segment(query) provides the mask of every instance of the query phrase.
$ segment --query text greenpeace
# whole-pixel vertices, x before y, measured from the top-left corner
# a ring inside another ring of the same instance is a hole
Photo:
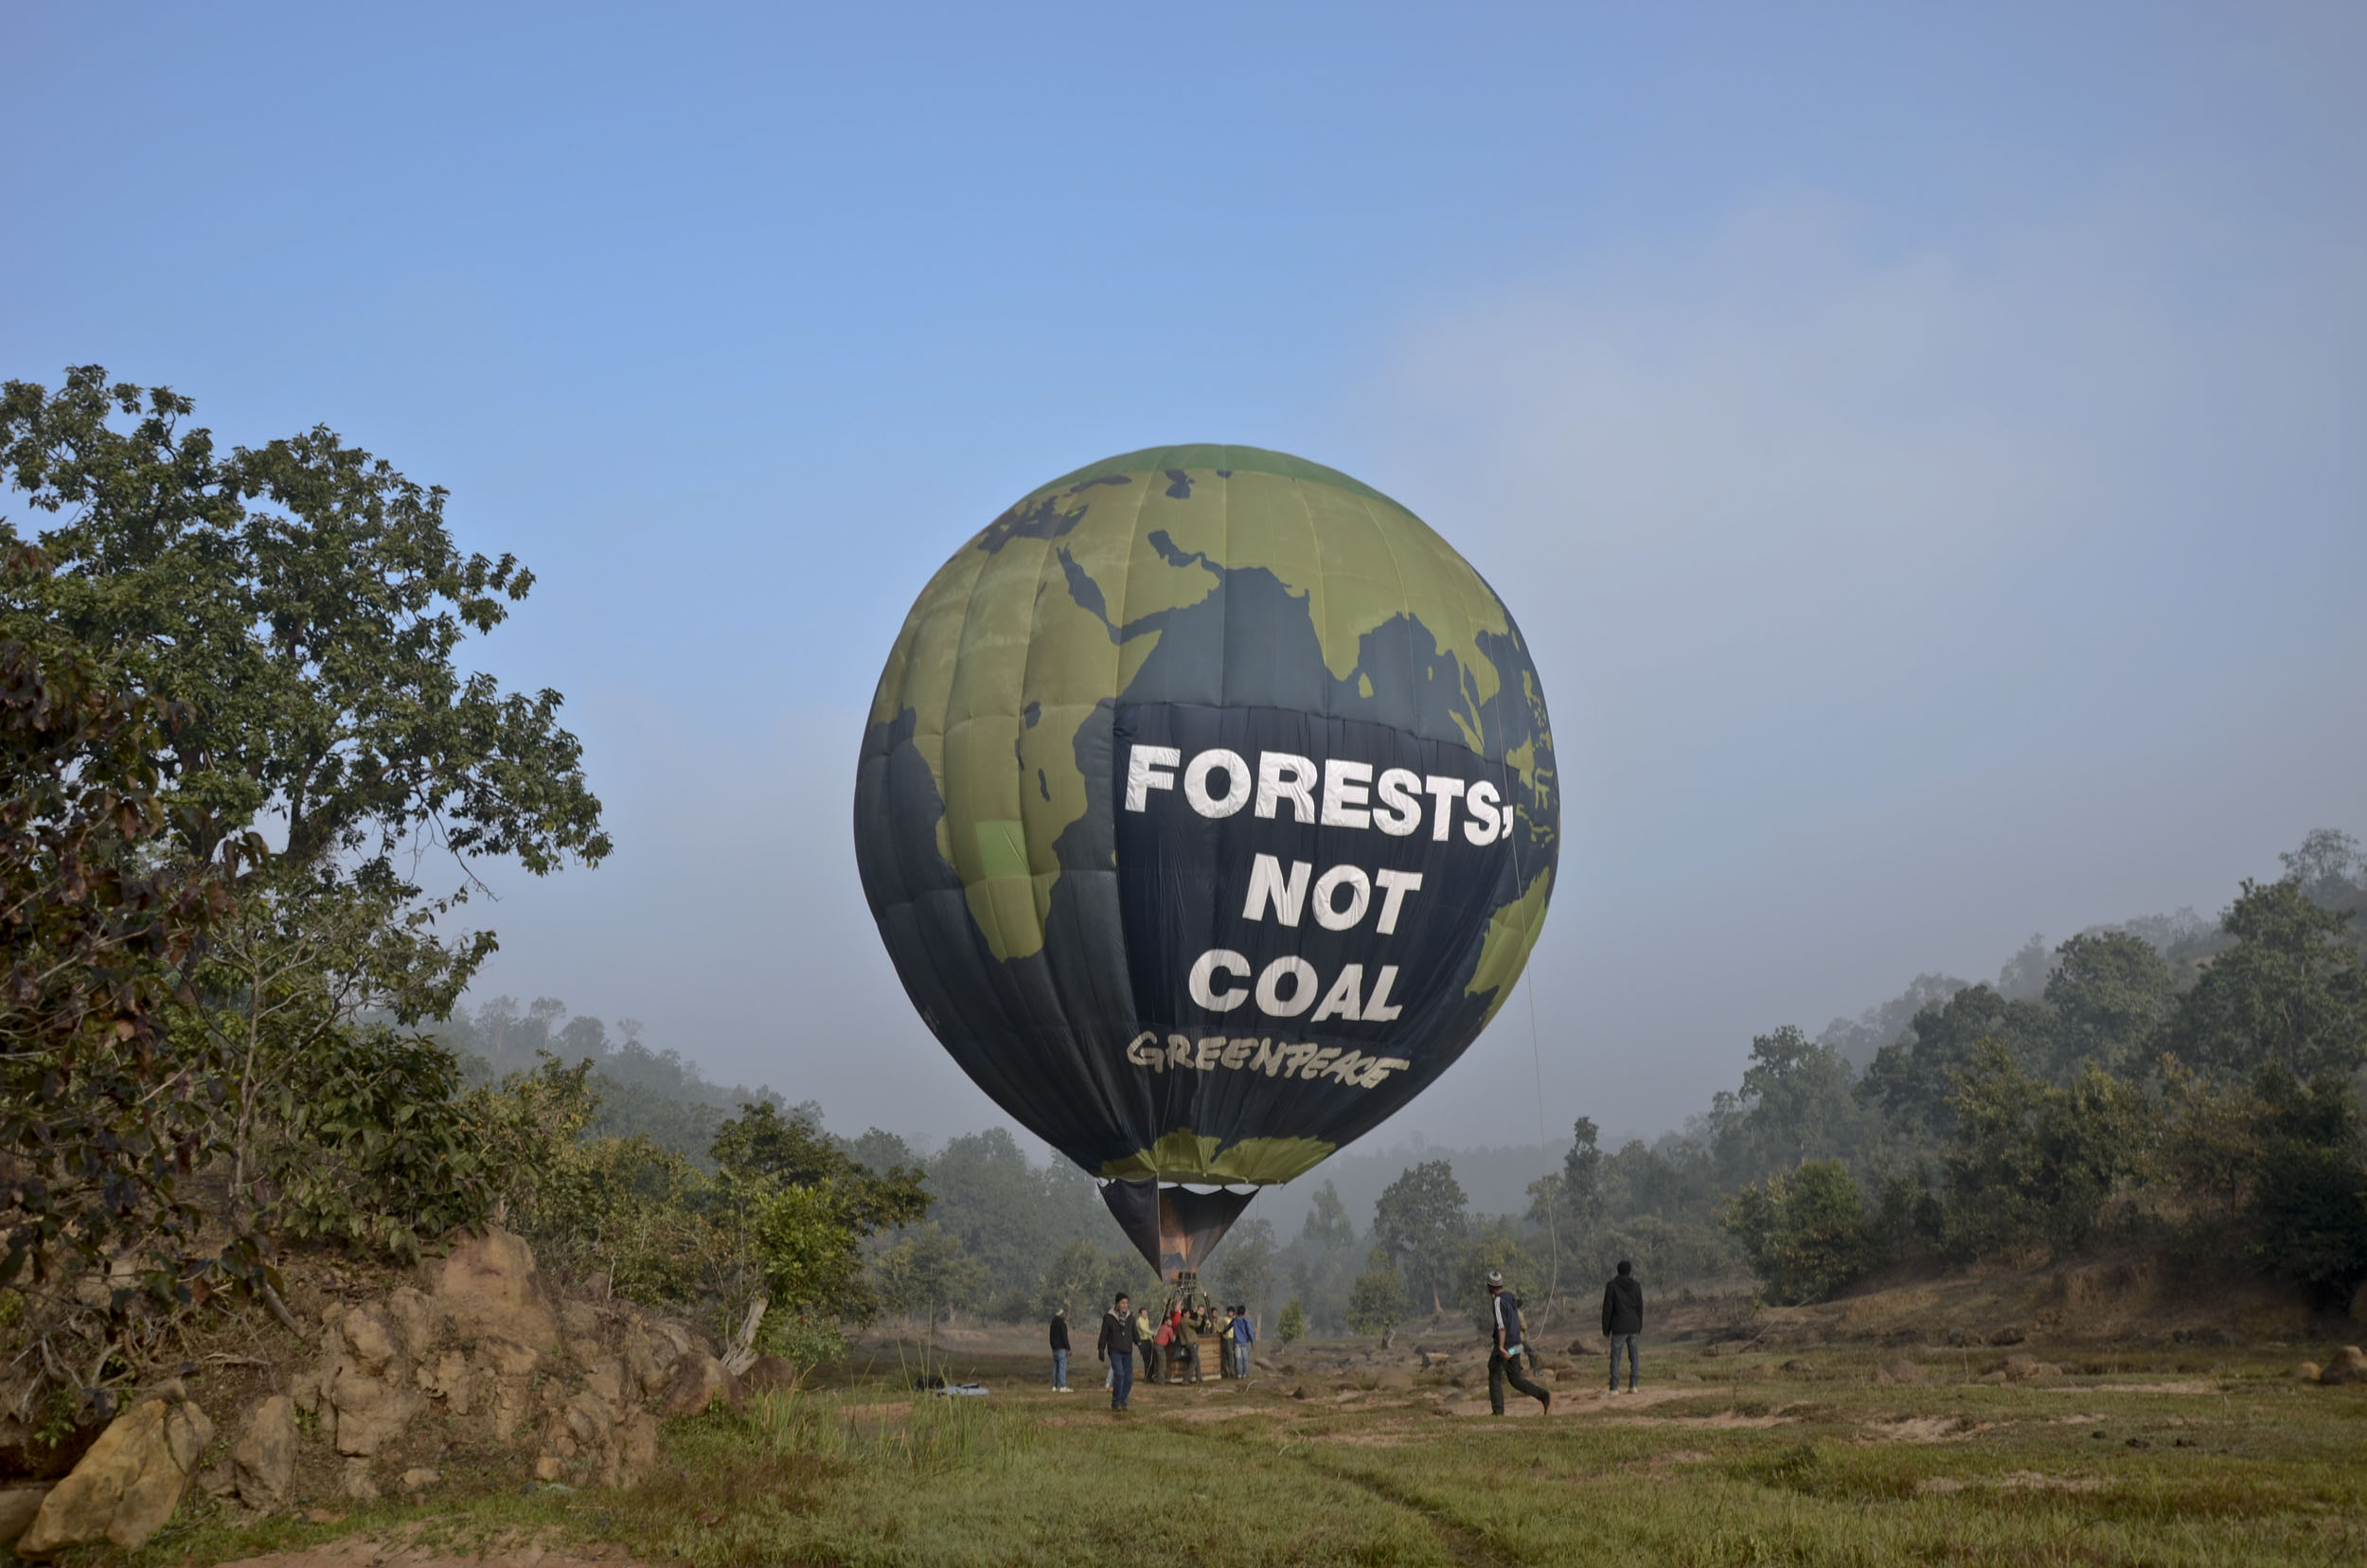
[[[1129,958],[1144,1033],[1127,1046],[1129,1061],[1156,1072],[1227,1069],[1369,1088],[1409,1065],[1407,1046],[1466,1006],[1463,989],[1488,914],[1513,883],[1515,814],[1502,789],[1503,769],[1454,744],[1422,739],[1384,726],[1308,714],[1175,706],[1132,710],[1121,716],[1113,757],[1119,806],[1115,823]],[[1239,1029],[1270,1020],[1326,1038],[1319,1042],[1203,1035],[1186,1021],[1196,1018]]]

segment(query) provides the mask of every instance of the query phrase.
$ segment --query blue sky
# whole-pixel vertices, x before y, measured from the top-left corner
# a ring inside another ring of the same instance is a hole
[[[1429,518],[1502,590],[1536,643],[1570,783],[1570,857],[1534,978],[1547,1120],[1654,1131],[1734,1081],[1752,1032],[1858,1011],[1928,969],[1984,978],[2029,935],[2226,898],[2316,825],[2367,831],[2367,13],[2347,6],[1631,7],[180,7],[16,4],[1,12],[0,374],[52,381],[71,362],[183,389],[224,438],[256,441],[321,421],[452,492],[463,543],[525,556],[539,587],[482,658],[511,684],[564,690],[620,846],[596,873],[496,878],[503,949],[481,988],[635,1019],[713,1072],[821,1098],[835,1121],[942,1137],[994,1114],[913,1022],[861,906],[845,826],[860,716],[900,616],[935,564],[1018,492],[1105,454],[1184,439],[1247,440],[1345,468]],[[1375,1137],[1471,1143],[1536,1136],[1528,1014],[1518,1005],[1437,1089]]]

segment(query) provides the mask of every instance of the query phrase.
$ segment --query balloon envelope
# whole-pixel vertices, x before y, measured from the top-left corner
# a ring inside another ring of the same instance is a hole
[[[1256,448],[1198,445],[1134,453],[1082,469],[1028,495],[961,547],[923,590],[887,660],[862,746],[853,826],[866,898],[908,994],[941,1044],[1006,1113],[1100,1178],[1250,1185],[1290,1180],[1397,1110],[1450,1066],[1510,993],[1541,925],[1558,853],[1558,791],[1547,711],[1525,641],[1498,596],[1434,531],[1382,494],[1334,470]]]

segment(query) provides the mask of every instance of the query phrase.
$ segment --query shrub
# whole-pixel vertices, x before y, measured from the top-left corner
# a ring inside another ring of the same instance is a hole
[[[1807,1161],[1789,1174],[1780,1173],[1738,1190],[1728,1203],[1727,1224],[1740,1241],[1770,1298],[1783,1305],[1821,1301],[1863,1272],[1876,1256],[1856,1182],[1842,1161]]]

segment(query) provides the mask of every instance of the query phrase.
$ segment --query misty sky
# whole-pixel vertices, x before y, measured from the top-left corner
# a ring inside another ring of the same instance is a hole
[[[186,391],[222,438],[255,443],[319,422],[444,487],[463,546],[521,553],[539,584],[480,657],[512,686],[561,688],[618,844],[609,864],[547,882],[495,870],[502,950],[477,988],[632,1019],[717,1076],[822,1100],[833,1124],[938,1138],[999,1119],[911,1015],[861,900],[847,834],[854,756],[872,686],[907,606],[940,561],[1023,490],[1106,454],[1182,440],[1264,444],[1342,468],[1406,503],[1460,547],[1509,603],[1535,645],[1567,783],[1563,872],[1532,974],[1546,1123],[1657,1131],[1735,1081],[1752,1033],[1860,1011],[1925,970],[1989,978],[2027,935],[2192,904],[2210,915],[2313,826],[2367,826],[2367,10],[2354,5],[1131,7],[195,7],[16,3],[0,9],[0,375],[54,382],[75,362]],[[1528,999],[1517,998],[1455,1070],[1372,1140],[1501,1144],[1539,1135]]]

